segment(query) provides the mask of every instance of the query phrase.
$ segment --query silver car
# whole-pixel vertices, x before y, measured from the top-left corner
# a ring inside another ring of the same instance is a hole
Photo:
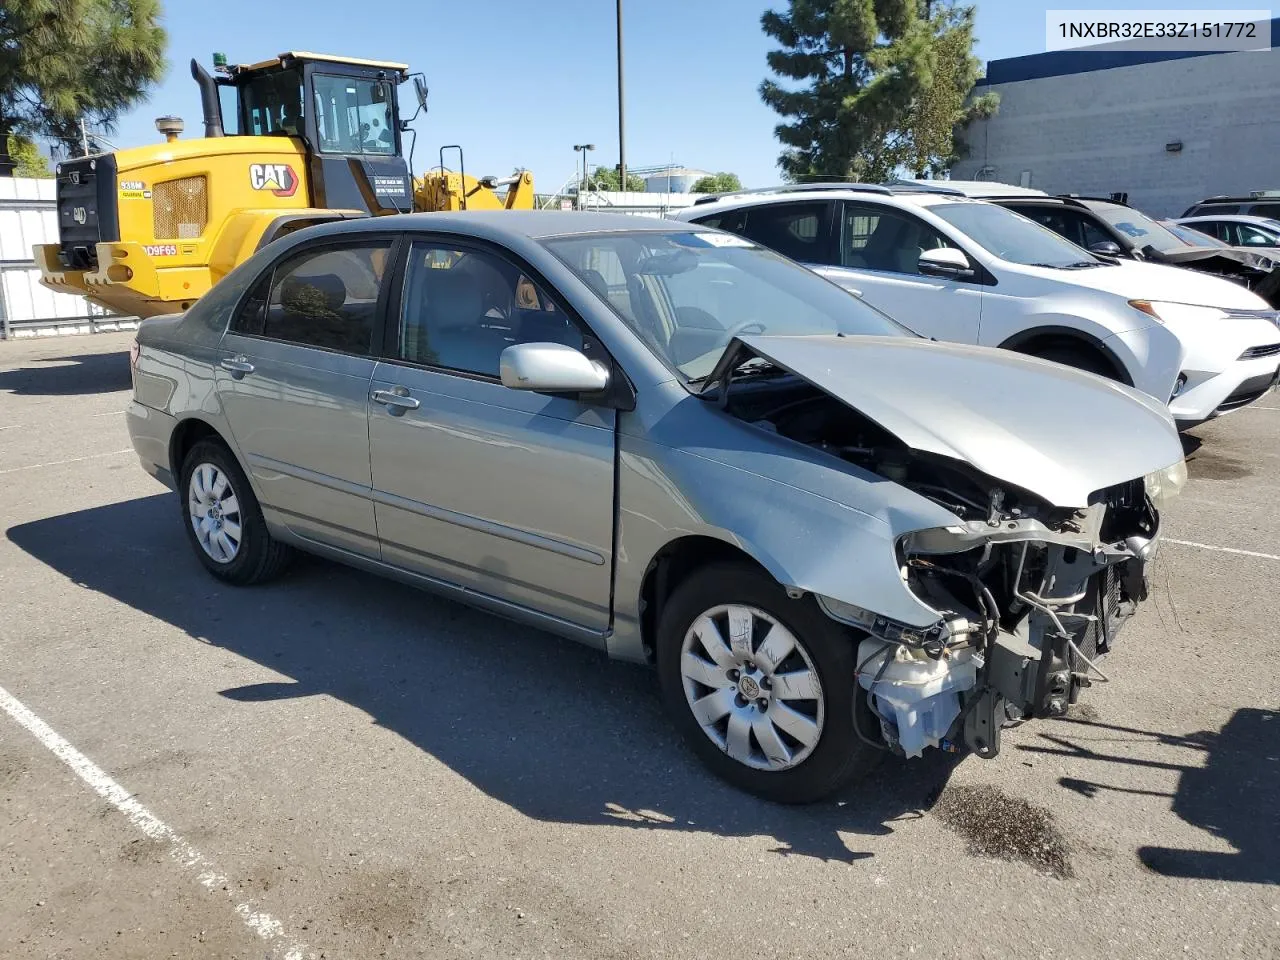
[[[674,721],[713,771],[749,791],[781,802],[823,797],[885,753],[914,758],[930,747],[994,757],[1009,722],[1063,713],[1095,674],[1122,623],[1146,596],[1145,568],[1158,546],[1159,505],[1186,477],[1176,429],[1159,403],[1111,381],[1011,352],[923,340],[821,277],[740,237],[689,224],[585,213],[469,213],[379,218],[311,228],[266,246],[184,315],[146,320],[138,333],[128,425],[143,467],[179,493],[185,529],[200,563],[222,581],[251,585],[277,575],[297,548],[407,581],[634,661],[652,663]]]

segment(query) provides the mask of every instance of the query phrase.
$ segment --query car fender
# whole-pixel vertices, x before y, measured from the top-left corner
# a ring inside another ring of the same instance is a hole
[[[709,537],[733,546],[754,560],[785,588],[852,603],[909,625],[924,627],[936,622],[939,614],[908,591],[898,567],[896,541],[910,531],[959,522],[951,512],[881,478],[789,456],[788,467],[800,466],[800,485],[774,479],[694,449],[676,449],[634,437],[623,437],[619,457],[619,528],[615,570],[615,618],[608,649],[612,656],[639,661],[646,659],[640,623],[642,587],[650,565],[671,543],[689,536]],[[846,493],[860,486],[883,506],[876,516],[847,505],[859,499]],[[832,490],[828,496],[814,492],[812,480],[826,477]]]

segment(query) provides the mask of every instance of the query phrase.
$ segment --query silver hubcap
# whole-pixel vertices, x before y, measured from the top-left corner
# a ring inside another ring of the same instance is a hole
[[[804,761],[819,742],[824,718],[824,698],[816,670],[806,650],[788,629],[758,608],[735,604],[714,607],[697,618],[685,635],[681,652],[681,672],[686,699],[703,732],[733,759],[755,769],[778,771],[789,769]]]
[[[189,483],[188,500],[190,522],[202,549],[210,558],[219,563],[230,563],[237,556],[242,539],[240,505],[226,474],[213,464],[201,463],[194,469]]]

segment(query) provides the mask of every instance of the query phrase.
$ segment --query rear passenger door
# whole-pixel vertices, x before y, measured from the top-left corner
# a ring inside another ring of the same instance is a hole
[[[726,219],[737,214],[737,222],[724,224],[721,228],[740,234],[767,248],[810,266],[828,265],[834,262],[834,250],[832,221],[835,204],[830,201],[805,201],[749,206],[727,215]]]
[[[369,388],[375,364],[375,334],[380,331],[389,268],[394,261],[394,237],[364,237],[312,244],[291,253],[263,275],[236,313],[222,341],[220,363],[216,373],[217,395],[265,510],[300,537],[370,557],[380,555],[372,503],[367,410]]]
[[[603,348],[531,270],[499,248],[466,245],[452,238],[412,243],[405,267],[399,309],[388,325],[389,336],[371,384],[368,412],[374,500],[383,561],[573,625],[601,637],[609,624],[614,518],[615,409],[574,395],[547,395],[510,389],[500,383],[500,355],[506,347],[519,342],[560,342],[608,364]]]
[[[978,279],[951,279],[922,275],[918,266],[919,255],[925,250],[960,246],[917,216],[896,208],[863,201],[843,201],[838,227],[838,259],[835,265],[818,269],[819,273],[836,282],[920,334],[942,340],[979,343],[983,285]]]

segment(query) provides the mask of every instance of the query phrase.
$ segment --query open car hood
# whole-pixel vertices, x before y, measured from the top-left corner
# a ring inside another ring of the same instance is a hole
[[[1064,366],[997,349],[900,337],[805,337],[744,335],[731,342],[711,379],[722,379],[731,356],[745,349],[801,377],[882,427],[910,448],[964,462],[986,475],[1029,491],[1058,507],[1084,507],[1094,491],[1144,476],[1179,461],[1183,454],[1177,431],[1166,409],[1152,398],[1114,382]]]

